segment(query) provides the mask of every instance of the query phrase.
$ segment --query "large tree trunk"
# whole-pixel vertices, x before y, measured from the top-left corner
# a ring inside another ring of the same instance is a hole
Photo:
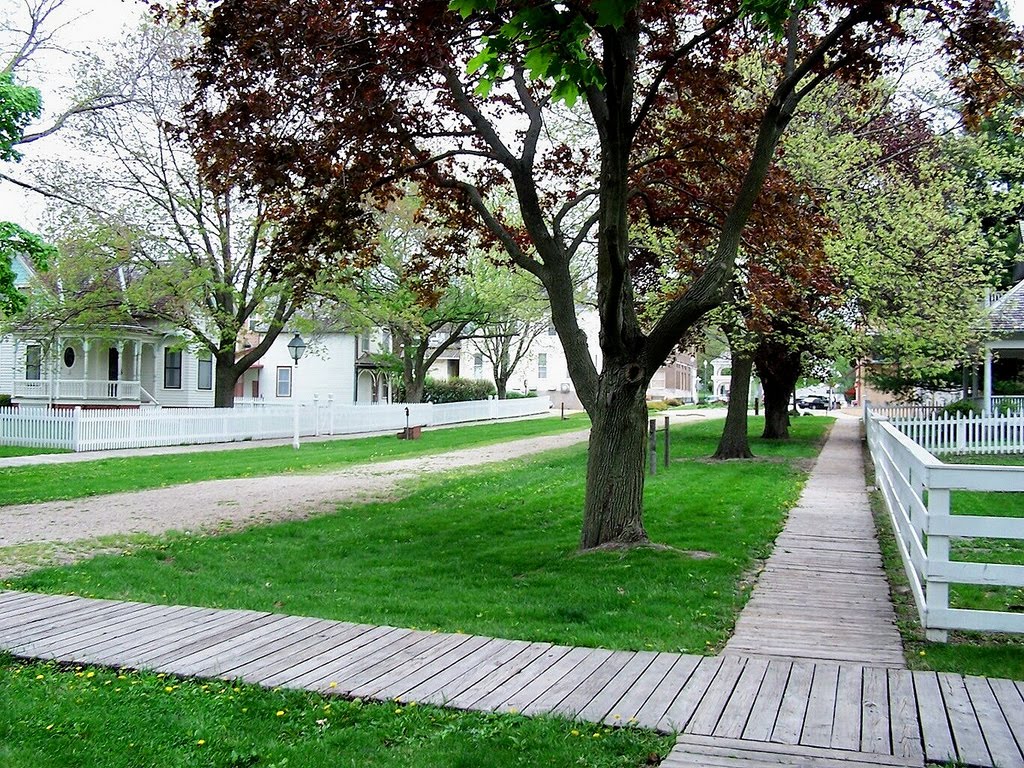
[[[593,409],[588,458],[584,517],[580,548],[585,550],[604,545],[630,545],[649,541],[643,526],[643,498],[647,445],[647,410],[645,398],[646,382],[628,381],[624,367],[614,366],[603,373],[597,390],[601,407]]]
[[[238,379],[246,369],[234,364],[234,353],[232,349],[231,357],[226,359],[225,364],[222,364],[220,359],[215,358],[216,362],[214,374],[214,407],[219,408],[230,408],[234,407],[235,389]]]
[[[496,393],[499,400],[507,399],[507,385],[508,377],[500,377],[495,379]]]
[[[764,392],[765,420],[763,438],[784,440],[789,439],[789,408],[790,400],[801,372],[801,353],[787,348],[785,345],[763,341],[755,354],[755,362]]]
[[[730,388],[727,416],[720,441],[713,458],[718,459],[745,459],[754,457],[749,448],[748,431],[748,405],[751,373],[753,366],[752,356],[745,354],[733,354],[731,365]]]

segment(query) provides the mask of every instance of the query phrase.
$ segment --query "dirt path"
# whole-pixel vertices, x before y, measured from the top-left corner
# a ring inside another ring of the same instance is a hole
[[[158,534],[173,530],[190,532],[300,518],[330,510],[340,504],[391,497],[401,482],[425,474],[488,464],[576,444],[586,439],[590,431],[582,430],[375,464],[359,464],[332,473],[205,481],[188,485],[62,501],[0,507],[0,548],[16,548],[26,545],[59,545],[45,560],[67,561],[81,556],[65,545],[105,537],[133,534]],[[15,556],[0,560],[0,578],[26,570],[26,563]]]

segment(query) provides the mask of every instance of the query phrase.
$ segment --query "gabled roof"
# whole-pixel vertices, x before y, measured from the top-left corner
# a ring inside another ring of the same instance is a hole
[[[29,259],[20,254],[15,253],[11,263],[14,275],[14,284],[15,288],[22,289],[28,288],[33,280],[38,278],[39,273]]]
[[[989,308],[989,314],[991,329],[997,335],[1001,335],[1017,333],[1024,333],[1024,281],[1020,281]]]

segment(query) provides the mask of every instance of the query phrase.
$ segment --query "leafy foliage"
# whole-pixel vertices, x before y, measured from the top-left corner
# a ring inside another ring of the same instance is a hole
[[[25,130],[32,120],[40,116],[42,109],[42,101],[40,91],[34,87],[18,85],[15,81],[13,72],[1,72],[0,77],[0,160],[16,161],[22,158],[16,148],[23,138]]]
[[[424,387],[424,401],[438,403],[447,403],[480,400],[485,400],[494,395],[496,391],[495,385],[488,381],[467,379],[458,377],[442,380],[427,377]]]
[[[20,255],[26,257],[40,271],[46,270],[55,255],[55,248],[43,240],[40,236],[26,230],[19,225],[9,222],[0,222],[0,319],[9,318],[20,312],[26,306],[27,298],[15,286],[15,275],[13,269],[13,256]]]

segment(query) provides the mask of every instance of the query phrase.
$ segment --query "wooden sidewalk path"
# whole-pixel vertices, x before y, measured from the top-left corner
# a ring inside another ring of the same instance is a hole
[[[901,636],[898,631],[865,486],[859,422],[852,419],[837,420],[796,505],[788,515],[787,522],[725,649],[726,654],[855,663],[900,668],[905,666]]]
[[[620,652],[455,634],[443,634],[248,611],[168,606],[0,591],[0,647],[22,657],[145,669],[185,676],[238,679],[264,686],[301,688],[332,695],[421,702],[473,710],[558,715],[616,726],[635,726],[680,733],[679,743],[663,767],[702,766],[913,766],[956,759],[978,766],[1024,766],[1024,684],[861,665],[734,656],[705,657],[653,652]]]

